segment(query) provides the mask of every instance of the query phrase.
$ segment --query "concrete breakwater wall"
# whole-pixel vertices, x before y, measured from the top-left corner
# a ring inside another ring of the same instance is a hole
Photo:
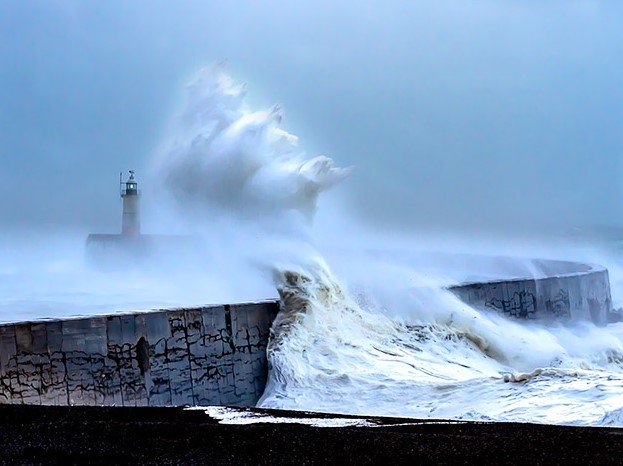
[[[464,302],[477,308],[495,310],[508,317],[528,319],[555,320],[590,320],[599,325],[620,320],[620,313],[613,312],[609,278],[607,269],[598,265],[562,261],[544,260],[532,260],[536,273],[534,277],[481,281],[449,287],[452,292]]]
[[[267,373],[266,348],[271,324],[280,308],[277,301],[109,315],[71,319],[0,324],[0,404],[147,406],[218,405],[254,406],[264,390]]]
[[[246,407],[254,406],[264,391],[267,374],[266,348],[272,323],[280,308],[277,300],[265,302],[107,315],[69,319],[0,324],[0,404],[147,406],[223,405]],[[536,273],[532,278],[510,278],[472,282],[449,287],[461,300],[475,307],[495,310],[506,316],[523,319],[591,320],[599,324],[620,319],[620,315],[612,312],[608,270],[599,266],[559,261],[535,261],[531,263]]]

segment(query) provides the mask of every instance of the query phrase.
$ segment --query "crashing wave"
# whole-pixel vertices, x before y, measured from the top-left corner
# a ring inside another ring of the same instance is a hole
[[[170,190],[182,205],[202,208],[207,206],[245,213],[277,213],[287,210],[297,210],[310,220],[314,215],[319,194],[344,179],[353,168],[339,168],[326,156],[307,157],[298,147],[298,138],[281,128],[284,113],[278,104],[267,110],[250,111],[245,103],[246,86],[236,83],[225,72],[223,65],[217,65],[200,71],[188,88],[187,104],[178,122],[176,137],[160,162],[160,169]]]
[[[339,168],[326,156],[307,157],[299,148],[297,137],[282,129],[283,110],[278,106],[254,112],[245,105],[246,87],[233,81],[220,65],[202,70],[188,88],[188,102],[178,121],[176,137],[158,164],[166,183],[184,211],[211,213],[217,208],[243,220],[257,222],[254,228],[235,230],[254,233],[241,238],[254,249],[270,248],[261,265],[264,270],[273,270],[282,308],[273,326],[268,346],[269,378],[260,406],[265,407],[362,414],[454,419],[508,420],[556,423],[610,423],[623,404],[623,324],[600,329],[586,322],[573,327],[550,327],[508,321],[501,316],[472,309],[440,288],[425,287],[397,286],[371,263],[353,265],[366,274],[369,286],[354,296],[334,275],[309,240],[309,229],[319,194],[342,180],[352,169]],[[305,226],[276,232],[290,211]],[[274,266],[278,259],[288,265]],[[227,251],[227,261],[231,262],[231,251]]]
[[[542,337],[544,330],[527,328],[515,323],[497,319],[486,324],[454,318],[444,322],[407,322],[391,319],[375,306],[362,307],[371,300],[356,300],[332,274],[326,264],[321,260],[305,267],[280,269],[275,272],[282,308],[273,326],[268,347],[269,377],[265,392],[257,405],[261,407],[359,414],[433,418],[581,424],[615,424],[614,415],[605,418],[603,413],[622,396],[623,373],[620,366],[603,366],[599,358],[600,352],[579,358],[556,344],[544,360],[534,353],[534,337]],[[495,341],[495,333],[506,331],[509,337],[524,339],[523,343]],[[532,362],[550,361],[547,366],[519,372],[512,364],[529,367]]]

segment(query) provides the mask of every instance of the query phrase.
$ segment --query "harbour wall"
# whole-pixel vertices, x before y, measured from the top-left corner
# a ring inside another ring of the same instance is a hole
[[[598,265],[563,261],[543,260],[531,260],[536,274],[532,277],[480,281],[448,287],[460,300],[476,308],[494,310],[510,318],[572,321],[579,320],[589,320],[599,325],[620,320],[620,314],[613,311],[609,278],[607,269]]]
[[[72,405],[143,406],[221,405],[240,406],[254,406],[264,390],[267,374],[266,348],[271,324],[280,308],[277,301],[108,315],[72,319],[25,322],[0,325],[0,404]]]
[[[0,404],[140,406],[179,406],[220,405],[246,407],[255,406],[265,389],[268,367],[266,352],[271,325],[279,310],[279,302],[274,300],[252,303],[107,315],[66,319],[0,324]],[[510,318],[552,320],[591,320],[598,324],[621,320],[619,314],[612,311],[608,271],[600,266],[559,261],[533,261],[535,275],[530,278],[513,278],[465,283],[448,288],[459,298],[474,307],[494,310]]]

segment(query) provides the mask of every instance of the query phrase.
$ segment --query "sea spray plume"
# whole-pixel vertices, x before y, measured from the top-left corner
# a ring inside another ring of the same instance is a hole
[[[160,162],[168,186],[182,206],[189,205],[222,209],[242,215],[278,215],[287,210],[296,210],[311,222],[319,194],[345,178],[353,168],[339,168],[326,156],[307,157],[298,147],[298,138],[282,129],[283,111],[278,104],[267,110],[251,112],[245,104],[246,87],[235,83],[226,73],[223,64],[202,69],[188,88],[187,104],[178,122],[177,136]]]
[[[391,319],[382,313],[364,309],[331,272],[322,259],[300,266],[283,267],[276,270],[276,282],[283,308],[274,323],[267,351],[269,362],[269,381],[259,406],[333,411],[379,413],[387,412],[387,400],[395,404],[395,396],[403,396],[405,390],[415,390],[419,384],[434,383],[451,383],[483,377],[498,377],[497,364],[489,359],[471,342],[436,325],[408,325]],[[462,351],[450,351],[460,347]],[[441,339],[446,345],[438,344]]]
[[[278,106],[259,112],[250,112],[244,104],[245,88],[237,85],[218,66],[201,72],[189,89],[189,104],[180,119],[177,136],[162,164],[168,184],[183,210],[192,205],[194,213],[203,209],[205,219],[214,220],[215,209],[254,225],[240,229],[238,246],[269,250],[256,264],[265,270],[274,267],[276,283],[283,307],[275,322],[268,347],[269,378],[260,406],[340,412],[446,418],[497,419],[554,422],[595,422],[601,415],[585,408],[598,402],[602,411],[619,407],[621,376],[621,335],[607,335],[589,326],[587,331],[601,333],[590,339],[572,329],[525,326],[467,307],[440,289],[432,293],[433,299],[421,290],[408,297],[400,293],[401,287],[392,286],[391,293],[402,310],[401,318],[391,318],[397,308],[378,301],[378,294],[357,300],[333,275],[310,241],[309,229],[319,193],[343,179],[349,170],[336,168],[331,160],[322,156],[309,159],[299,150],[297,138],[280,128],[283,114]],[[369,263],[357,264],[384,289],[392,279]],[[223,250],[229,264],[233,253],[224,241],[214,241],[215,247]],[[248,280],[238,273],[233,281],[238,287]],[[223,223],[219,221],[217,231],[223,230]]]
[[[344,179],[352,169],[337,167],[331,159],[324,156],[309,157],[298,147],[298,138],[281,128],[283,110],[278,104],[262,111],[251,111],[245,103],[246,86],[238,84],[227,74],[222,63],[199,71],[187,90],[187,103],[171,129],[172,136],[155,162],[154,174],[174,200],[173,215],[182,217],[178,223],[188,224],[187,229],[203,239],[206,251],[201,257],[198,253],[196,261],[207,268],[223,261],[230,271],[238,269],[234,282],[242,281],[238,286],[245,287],[245,283],[270,276],[274,261],[299,262],[314,254],[310,236],[310,228],[319,194]],[[164,196],[163,203],[168,203],[170,196]]]
[[[278,267],[275,271],[275,279],[283,307],[273,326],[268,347],[269,377],[265,392],[258,405],[264,407],[350,413],[445,418],[513,420],[540,422],[598,422],[603,412],[617,405],[623,374],[621,363],[616,357],[621,347],[620,339],[586,322],[585,331],[578,336],[572,328],[540,326],[509,321],[493,313],[480,313],[441,290],[415,293],[415,299],[410,299],[408,289],[400,299],[415,309],[409,320],[392,319],[375,298],[357,300],[331,272],[321,257],[303,264]],[[594,337],[586,335],[586,331],[600,333]],[[598,402],[599,409],[586,409]]]

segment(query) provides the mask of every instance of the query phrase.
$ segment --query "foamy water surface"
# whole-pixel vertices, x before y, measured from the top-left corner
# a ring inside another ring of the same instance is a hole
[[[268,346],[269,380],[260,407],[367,415],[383,415],[443,419],[463,419],[593,425],[623,425],[623,323],[599,327],[590,322],[548,324],[508,320],[500,315],[470,308],[442,288],[466,277],[442,267],[391,260],[375,261],[352,243],[367,233],[347,234],[336,226],[349,223],[343,216],[324,224],[334,252],[326,255],[316,241],[312,224],[320,195],[351,173],[325,156],[307,156],[298,146],[298,138],[282,129],[283,111],[279,106],[253,112],[245,103],[246,88],[234,82],[220,66],[201,71],[188,88],[188,101],[162,151],[154,163],[154,179],[159,180],[174,200],[179,218],[192,219],[195,235],[203,235],[209,247],[192,257],[172,257],[146,271],[132,266],[110,273],[85,266],[82,256],[83,238],[67,240],[74,246],[61,246],[48,240],[16,250],[6,248],[0,267],[0,322],[165,307],[254,300],[279,296],[283,303]],[[468,270],[472,277],[500,276],[501,270]],[[377,250],[393,251],[395,244],[370,244]]]

